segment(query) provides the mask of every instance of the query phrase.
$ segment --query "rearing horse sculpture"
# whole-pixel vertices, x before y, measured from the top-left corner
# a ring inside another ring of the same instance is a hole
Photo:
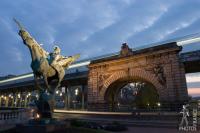
[[[22,39],[24,44],[29,48],[31,55],[32,59],[31,66],[32,69],[34,74],[34,78],[38,86],[39,86],[38,82],[38,78],[39,78],[43,77],[45,84],[48,89],[51,93],[54,93],[50,89],[49,83],[50,83],[52,79],[57,79],[58,81],[56,88],[60,86],[60,84],[64,77],[65,73],[65,69],[67,69],[71,63],[72,63],[81,56],[78,54],[74,56],[66,57],[62,57],[57,63],[57,67],[55,68],[50,65],[48,59],[49,53],[44,50],[30,34],[24,29],[18,21],[14,19],[15,23],[16,22],[19,27],[19,35],[20,35]]]

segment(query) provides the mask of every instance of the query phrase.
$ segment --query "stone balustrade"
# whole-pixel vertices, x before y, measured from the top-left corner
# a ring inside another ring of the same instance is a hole
[[[30,119],[31,119],[32,114],[32,110],[30,109],[18,109],[14,110],[0,110],[0,125],[9,124],[16,124],[23,123],[29,120]]]

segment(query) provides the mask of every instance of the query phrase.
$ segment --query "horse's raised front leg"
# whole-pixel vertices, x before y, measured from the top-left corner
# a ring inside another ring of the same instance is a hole
[[[37,89],[40,90],[41,88],[38,82],[38,78],[34,73],[34,79]]]
[[[61,86],[61,81],[58,81],[58,83],[56,87],[54,88],[57,89]]]
[[[58,83],[56,87],[57,90],[61,85],[61,81],[63,80],[65,73],[64,69],[61,69],[58,76]]]
[[[50,87],[48,83],[47,77],[48,76],[44,75],[43,76],[45,83],[46,86],[48,91],[50,90]]]

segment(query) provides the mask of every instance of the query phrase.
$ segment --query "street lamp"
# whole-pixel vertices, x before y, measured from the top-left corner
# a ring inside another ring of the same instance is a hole
[[[160,102],[157,103],[158,107],[159,114],[160,116],[160,106],[161,106]]]
[[[78,87],[75,91],[75,95],[77,96],[79,92]]]
[[[31,94],[30,91],[26,97],[29,98],[27,97],[31,96]]]
[[[36,98],[38,98],[38,94],[36,94]]]
[[[36,119],[39,119],[40,117],[41,116],[37,113],[36,115]]]
[[[157,103],[158,107],[162,106],[161,105],[160,102]]]
[[[18,98],[20,98],[20,92],[18,95]]]

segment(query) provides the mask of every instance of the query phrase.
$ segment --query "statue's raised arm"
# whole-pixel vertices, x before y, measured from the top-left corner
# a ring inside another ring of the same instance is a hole
[[[23,30],[24,29],[22,25],[21,25],[19,21],[17,21],[14,17],[13,19],[15,23],[16,23],[20,30]]]
[[[42,53],[42,56],[45,58],[47,58],[48,54],[48,52],[43,49],[39,44],[29,33],[22,25],[21,23],[14,18],[14,22],[16,23],[19,28],[19,33],[18,33],[21,37],[23,41],[24,44],[30,48],[30,47],[35,46],[39,48]]]

